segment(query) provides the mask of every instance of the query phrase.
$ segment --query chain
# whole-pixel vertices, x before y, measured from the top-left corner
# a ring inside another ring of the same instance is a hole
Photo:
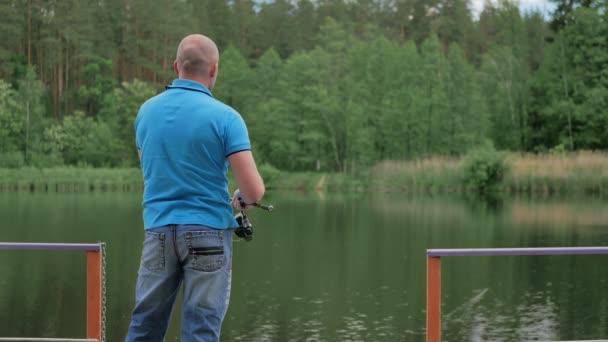
[[[105,243],[100,242],[101,247],[102,259],[102,333],[101,342],[106,342],[106,311],[107,306],[106,289],[106,254]]]

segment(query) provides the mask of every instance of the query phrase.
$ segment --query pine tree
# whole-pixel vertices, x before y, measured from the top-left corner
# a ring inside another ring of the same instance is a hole
[[[232,6],[232,9],[235,26],[234,39],[234,43],[239,49],[243,55],[255,58],[259,57],[261,51],[256,51],[256,44],[255,40],[258,34],[256,31],[257,27],[257,20],[254,7],[255,5],[253,0],[235,0]]]
[[[29,36],[31,40],[31,32],[28,37],[28,34],[31,30],[31,26],[27,26],[26,31],[25,44],[22,44],[23,38],[24,27],[29,15],[31,15],[31,10],[28,10],[27,5],[31,3],[31,0],[26,4],[22,1],[15,0],[7,1],[0,2],[0,30],[3,34],[3,38],[0,42],[0,77],[14,80],[20,78],[25,71],[24,65],[28,63],[26,50],[31,49],[31,43],[26,40]]]

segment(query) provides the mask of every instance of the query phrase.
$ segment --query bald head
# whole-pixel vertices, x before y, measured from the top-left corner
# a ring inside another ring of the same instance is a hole
[[[186,78],[195,80],[200,82],[212,89],[217,72],[217,65],[219,58],[219,52],[215,43],[209,38],[200,34],[192,34],[183,38],[178,47],[174,67],[176,72],[180,78]],[[212,81],[210,85],[201,81],[208,79]]]

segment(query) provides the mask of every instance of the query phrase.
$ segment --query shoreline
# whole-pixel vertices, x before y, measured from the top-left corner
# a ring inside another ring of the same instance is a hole
[[[364,191],[387,192],[424,193],[434,194],[447,193],[457,193],[468,194],[477,192],[467,186],[463,169],[464,157],[460,158],[437,157],[411,161],[384,161],[358,174],[318,172],[280,172],[275,170],[267,175],[261,170],[269,190],[307,191],[328,192],[340,191],[359,192]],[[564,155],[535,155],[511,153],[506,157],[509,169],[501,183],[497,185],[493,192],[508,194],[525,194],[547,196],[576,194],[608,196],[608,154],[597,152],[578,152]],[[59,167],[44,169],[30,168],[0,169],[0,192],[83,192],[106,191],[143,191],[142,172],[137,168],[107,168]]]

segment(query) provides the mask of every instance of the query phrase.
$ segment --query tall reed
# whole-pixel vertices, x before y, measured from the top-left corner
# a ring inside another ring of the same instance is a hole
[[[434,157],[432,158],[409,161],[384,161],[374,166],[370,171],[370,178],[369,183],[370,187],[376,190],[387,191],[426,191],[433,192],[460,191],[463,187],[461,180],[463,178],[462,161],[456,158],[440,157]]]
[[[608,153],[600,152],[583,151],[565,154],[545,154],[541,155],[512,153],[508,156],[507,161],[510,167],[510,171],[506,176],[501,190],[514,193],[556,194],[579,193],[608,194]],[[463,167],[463,159],[459,159],[443,157],[436,157],[427,159],[412,161],[385,161],[374,166],[371,171],[371,186],[380,189],[392,189],[412,191],[428,190],[463,191],[464,182]]]
[[[62,167],[60,168],[40,169],[32,168],[10,169],[0,169],[0,190],[7,191],[53,191],[64,192],[106,190],[114,190],[128,191],[141,189],[143,185],[141,171],[135,168],[116,169],[104,168],[90,168]]]
[[[512,173],[508,176],[507,182],[513,191],[551,194],[556,193],[591,193],[604,194],[608,193],[608,153],[602,152],[581,151],[567,154],[546,154],[542,155],[524,154],[511,154]]]
[[[463,192],[467,191],[463,167],[464,158],[435,157],[409,161],[383,161],[356,176],[338,173],[294,172],[289,173],[273,171],[272,182],[273,189],[322,190],[330,191],[339,190],[359,190],[409,192]],[[499,189],[504,192],[548,195],[559,194],[595,194],[608,195],[608,153],[600,152],[583,151],[566,154],[546,154],[545,155],[510,153],[507,159],[510,171]],[[0,169],[0,191],[92,191],[103,190],[120,191],[141,190],[143,186],[141,171],[136,168],[120,169],[63,167],[47,169],[24,168],[20,169]]]

